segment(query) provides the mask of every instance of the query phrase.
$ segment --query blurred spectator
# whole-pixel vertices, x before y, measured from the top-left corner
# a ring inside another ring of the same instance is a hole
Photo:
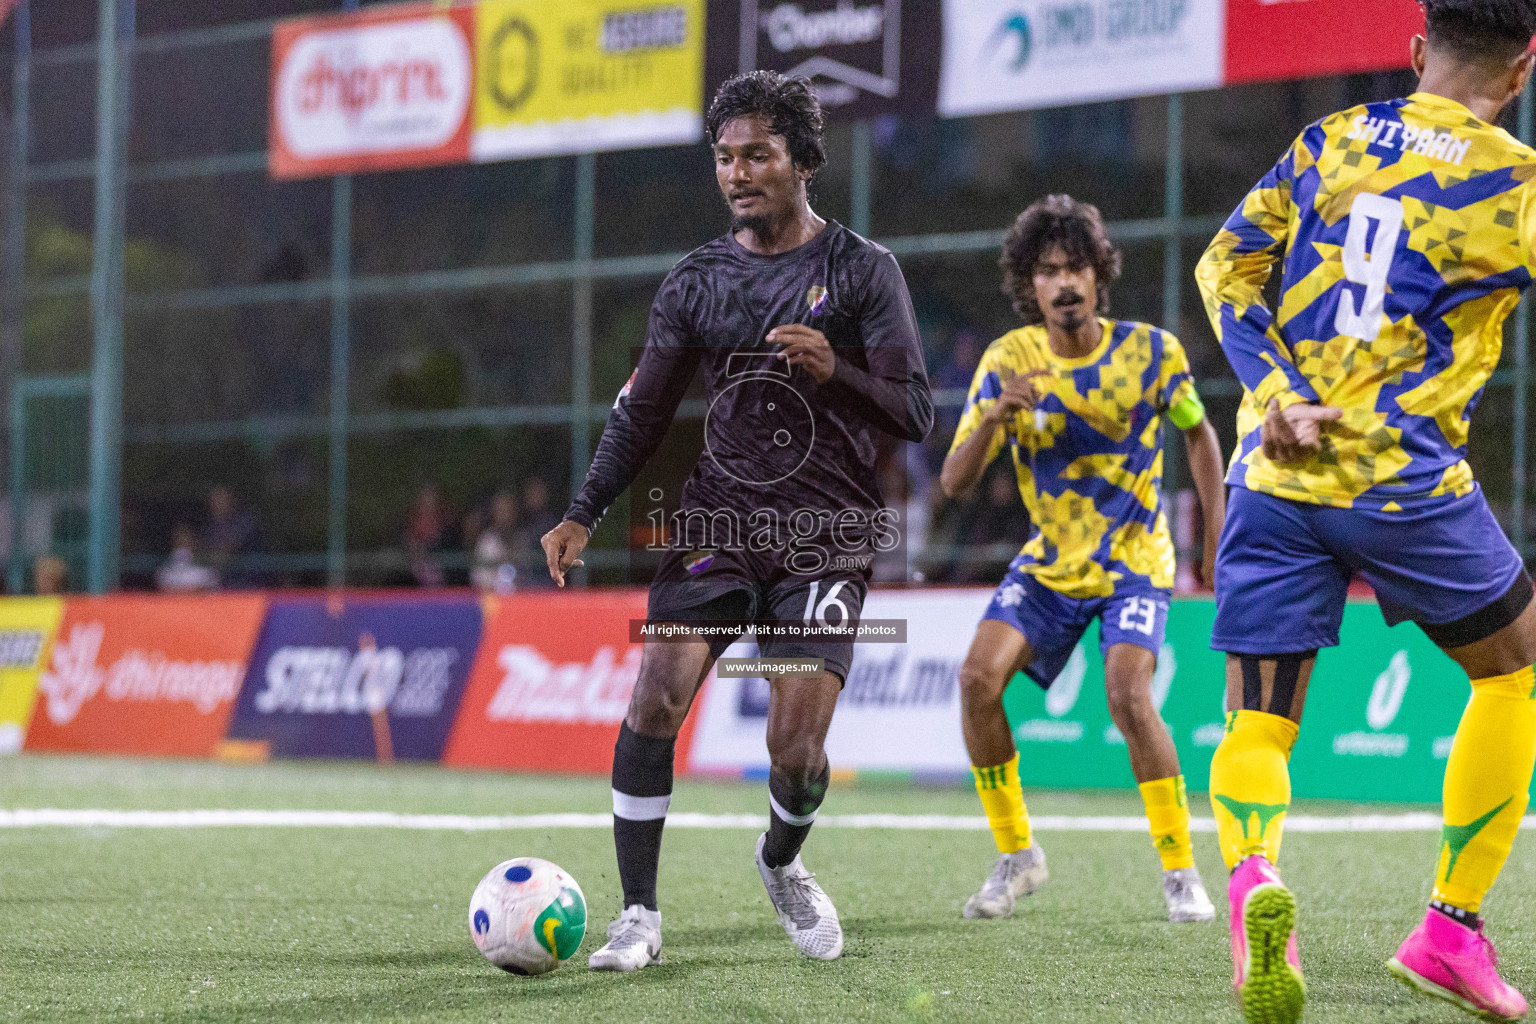
[[[958,392],[963,400],[952,404],[942,400],[935,406],[935,426],[919,450],[930,475],[937,475],[949,448],[964,409],[963,396],[968,390],[982,354],[984,346],[976,333],[964,327],[954,332],[947,358],[933,374],[932,386],[936,392],[948,391]]]
[[[511,593],[517,584],[518,572],[514,559],[518,537],[518,502],[512,491],[500,491],[493,497],[490,508],[490,523],[479,531],[472,552],[470,577],[473,585],[484,592]]]
[[[259,552],[261,548],[258,524],[254,514],[238,507],[232,491],[227,486],[217,485],[210,490],[208,500],[208,516],[197,545],[202,560],[216,575],[215,587],[220,580],[226,588],[238,589],[260,586],[259,575],[240,565],[243,556]]]
[[[451,547],[452,513],[438,488],[431,483],[420,488],[402,538],[409,564],[412,578],[419,587],[436,587],[444,584],[444,573],[440,556]]]
[[[560,523],[560,515],[549,507],[548,486],[542,478],[536,476],[525,479],[522,490],[522,527],[517,531],[514,555],[514,559],[520,570],[518,585],[525,589],[551,587],[555,585],[547,571],[545,558],[540,541],[543,535]]]
[[[956,569],[952,579],[957,582],[986,582],[1000,575],[1008,562],[1029,537],[1030,529],[1027,514],[1018,493],[1011,466],[1004,466],[989,473],[979,486],[984,496],[982,501],[972,503],[964,510],[967,514],[956,526],[956,541],[971,549]],[[984,549],[995,545],[1000,549],[997,557]]]
[[[524,481],[522,492],[522,516],[524,533],[532,538],[532,548],[539,549],[539,538],[559,524],[560,516],[549,507],[549,493],[547,484],[541,477],[531,476]]]
[[[217,589],[219,585],[219,574],[208,566],[197,564],[196,535],[187,523],[177,523],[173,535],[173,549],[169,558],[156,572],[156,582],[158,589],[165,592],[203,592]]]
[[[39,595],[60,595],[66,593],[69,587],[69,576],[68,565],[63,558],[53,555],[42,555],[35,560],[33,566],[34,592]]]

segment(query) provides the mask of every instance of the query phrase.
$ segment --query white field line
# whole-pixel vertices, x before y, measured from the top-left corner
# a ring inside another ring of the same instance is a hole
[[[611,828],[610,814],[568,813],[492,816],[323,810],[162,810],[36,809],[0,809],[0,828],[69,827],[147,828],[173,829],[225,827],[370,828],[438,831],[495,831],[564,828]],[[1299,816],[1286,818],[1285,827],[1290,832],[1439,832],[1442,824],[1440,816],[1423,812],[1394,815],[1330,816]],[[816,820],[821,828],[987,831],[987,820],[979,816],[864,814],[860,815],[825,815]],[[1145,818],[1137,816],[1084,816],[1032,815],[1032,828],[1050,831],[1146,832],[1149,826]],[[669,814],[666,825],[673,828],[762,830],[767,824],[766,815],[679,813]],[[1194,818],[1190,824],[1194,832],[1215,832],[1214,818]],[[1536,827],[1536,815],[1522,819],[1523,827]]]

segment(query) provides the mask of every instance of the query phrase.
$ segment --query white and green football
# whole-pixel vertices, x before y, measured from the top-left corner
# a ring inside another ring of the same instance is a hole
[[[577,882],[559,866],[543,859],[527,857],[509,860],[495,866],[476,886],[469,909],[469,924],[473,942],[491,963],[515,975],[530,976],[548,973],[575,954],[585,934],[587,910],[583,894]]]

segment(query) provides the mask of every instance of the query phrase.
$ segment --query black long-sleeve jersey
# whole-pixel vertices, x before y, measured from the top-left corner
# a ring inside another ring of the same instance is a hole
[[[646,343],[634,373],[614,404],[589,473],[565,517],[591,529],[655,453],[698,366],[704,367],[707,407],[704,448],[681,493],[681,510],[728,511],[744,520],[756,510],[772,510],[781,520],[809,509],[829,528],[841,512],[848,526],[861,515],[868,521],[884,506],[876,482],[876,429],[910,441],[922,441],[933,424],[933,409],[920,338],[904,278],[890,251],[830,221],[816,237],[786,254],[756,255],[727,234],[690,253],[667,276],[652,306]],[[825,384],[777,357],[782,347],[764,341],[769,330],[795,322],[821,330],[835,351],[835,372]]]

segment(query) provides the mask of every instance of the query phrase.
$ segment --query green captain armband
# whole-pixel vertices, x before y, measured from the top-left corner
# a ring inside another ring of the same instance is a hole
[[[1181,430],[1187,430],[1199,424],[1205,416],[1205,410],[1202,402],[1198,395],[1192,389],[1188,396],[1168,409],[1168,417],[1174,426]]]

